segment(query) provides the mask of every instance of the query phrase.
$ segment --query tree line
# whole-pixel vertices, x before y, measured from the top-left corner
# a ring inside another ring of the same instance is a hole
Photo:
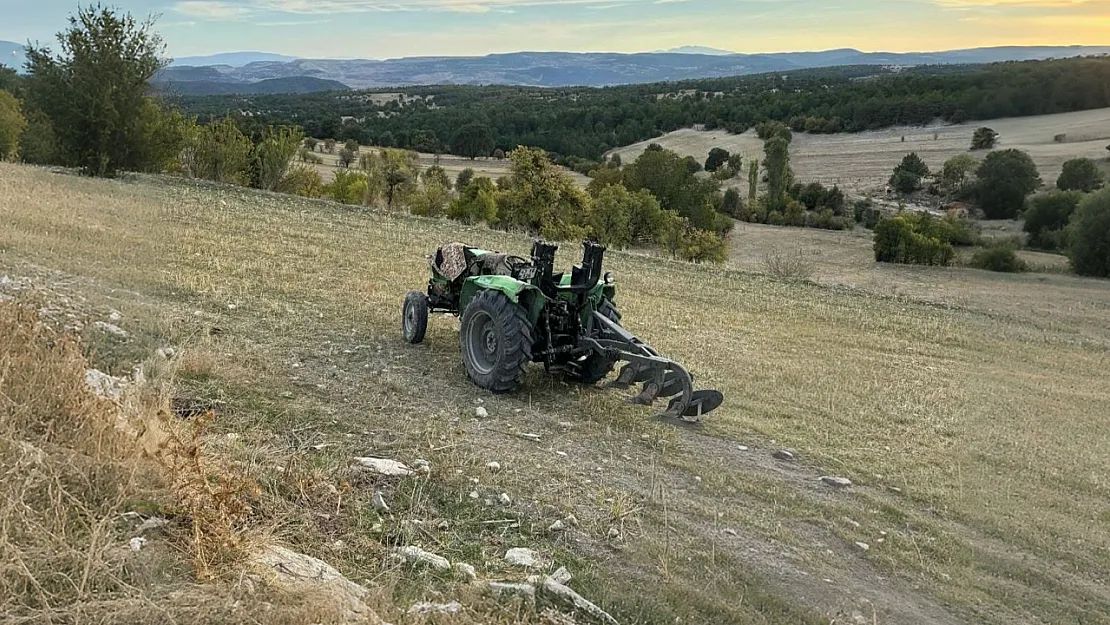
[[[748,76],[602,88],[547,89],[506,86],[436,86],[400,89],[400,96],[384,102],[365,91],[286,95],[180,97],[181,107],[203,120],[246,112],[260,123],[301,125],[310,136],[357,140],[360,144],[403,148],[432,153],[450,153],[462,129],[478,127],[491,138],[492,147],[477,156],[487,156],[495,147],[506,152],[521,144],[544,148],[559,162],[586,172],[610,149],[656,137],[665,132],[696,125],[739,133],[765,121],[780,121],[796,132],[854,132],[897,125],[918,125],[940,120],[951,122],[1065,112],[1110,106],[1110,57],[1000,63],[990,65],[917,67],[898,71],[872,67],[846,67]]]

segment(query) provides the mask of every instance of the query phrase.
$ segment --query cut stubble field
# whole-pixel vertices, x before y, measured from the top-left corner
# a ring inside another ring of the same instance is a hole
[[[850,134],[831,135],[795,133],[791,148],[791,164],[798,180],[835,184],[853,193],[870,193],[885,186],[893,168],[907,153],[916,152],[932,170],[938,170],[949,157],[968,151],[975,128],[989,126],[1000,134],[997,149],[1018,149],[1030,153],[1045,183],[1053,184],[1067,159],[1082,157],[1104,160],[1108,157],[1107,146],[1110,142],[1110,109],[1097,109],[1080,112],[920,127],[900,127]],[[742,155],[746,162],[763,158],[762,143],[753,130],[737,135],[718,130],[712,131],[682,129],[651,140],[616,149],[624,162],[631,162],[651,143],[657,143],[684,156],[691,155],[703,162],[712,147],[720,147]],[[728,182],[746,196],[747,187],[746,176]],[[1056,141],[1056,135],[1066,135],[1063,142]],[[975,152],[981,158],[986,152]]]
[[[118,309],[131,339],[104,337],[86,325],[93,364],[122,374],[156,346],[175,345],[203,366],[203,375],[183,376],[183,392],[225,403],[212,434],[234,453],[279,465],[298,459],[327,474],[366,454],[431,461],[432,475],[390,490],[393,512],[376,531],[362,517],[370,495],[356,485],[325,522],[310,514],[281,524],[275,533],[299,549],[328,560],[355,581],[381,579],[382,559],[366,556],[404,520],[449,518],[447,526],[404,535],[429,550],[476,564],[482,577],[512,576],[498,558],[508,546],[533,546],[572,568],[579,590],[625,623],[1087,623],[1110,623],[1110,483],[1109,381],[1110,283],[1055,274],[1001,276],[972,270],[875,266],[860,235],[741,225],[731,237],[732,258],[725,267],[696,266],[633,253],[606,254],[619,288],[617,302],[630,329],[695,373],[698,386],[722,389],[727,402],[695,429],[658,423],[611,391],[570,386],[532,366],[519,393],[494,397],[469,384],[459,360],[456,319],[434,317],[423,346],[406,346],[399,335],[399,307],[405,291],[426,281],[424,253],[455,239],[515,253],[527,252],[527,237],[480,228],[171,178],[139,176],[118,182],[0,163],[0,274],[48,293],[63,290],[91,316]],[[776,280],[760,273],[764,254],[796,250],[813,257],[815,282]],[[388,592],[396,603],[463,592],[449,583],[408,570]],[[564,536],[543,530],[570,513],[580,525]],[[821,475],[848,476],[853,486],[839,491],[819,482]],[[482,504],[503,491],[515,502],[507,509]],[[570,266],[578,250],[565,243],[559,264]],[[793,463],[770,457],[783,447],[795,452]],[[508,516],[519,520],[516,527],[493,523]],[[503,471],[483,471],[495,459]]]

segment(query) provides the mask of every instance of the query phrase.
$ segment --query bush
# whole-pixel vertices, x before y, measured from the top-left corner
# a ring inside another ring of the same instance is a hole
[[[1028,266],[1024,261],[1017,257],[1014,248],[1008,245],[1001,245],[982,249],[976,252],[968,264],[971,267],[990,271],[1014,273],[1028,271]]]
[[[274,190],[279,192],[313,198],[322,196],[324,192],[324,185],[321,177],[316,168],[300,165],[290,167]]]
[[[815,269],[814,264],[801,253],[788,254],[773,252],[763,256],[763,265],[766,272],[773,277],[780,279],[797,280],[807,280],[811,278]]]
[[[740,216],[740,211],[742,202],[739,193],[733,188],[728,188],[723,197],[721,211],[725,214],[735,218]]]
[[[890,186],[897,192],[904,195],[912,193],[918,189],[921,183],[921,177],[909,171],[896,171],[891,177],[889,181]]]
[[[340,203],[353,205],[362,204],[368,187],[367,176],[361,172],[345,170],[335,170],[333,181],[324,187],[323,191],[326,196]]]
[[[223,118],[198,128],[182,154],[181,165],[186,174],[194,177],[224,183],[247,184],[249,180],[249,170],[253,145],[250,140],[230,118]]]
[[[497,187],[489,177],[478,177],[473,179],[464,187],[460,188],[460,196],[447,206],[447,218],[471,224],[484,222],[489,223],[494,222],[497,216],[497,204],[496,200],[498,192]]]
[[[265,190],[275,190],[285,176],[303,140],[302,132],[299,128],[284,126],[279,128],[267,127],[254,149],[254,166],[257,172],[257,179],[258,187]]]
[[[475,175],[475,171],[471,168],[464,168],[457,176],[455,184],[455,188],[461,191],[467,187]]]
[[[20,137],[27,125],[27,121],[22,112],[19,101],[11,94],[6,91],[0,90],[0,161],[12,159],[16,156]]]
[[[724,239],[714,232],[700,229],[689,229],[681,236],[677,254],[684,260],[697,263],[707,262],[718,263],[723,263],[726,258],[726,247]]]
[[[32,111],[28,115],[28,122],[19,139],[18,145],[20,159],[26,163],[43,165],[59,163],[60,158],[58,141],[51,122],[44,114]]]
[[[1104,277],[1110,277],[1110,189],[1104,189],[1084,198],[1079,204],[1071,218],[1067,231],[1068,247],[1068,256],[1074,270],[1081,275]]]
[[[425,181],[421,189],[414,194],[411,200],[410,212],[415,215],[430,217],[439,217],[444,214],[450,201],[450,192],[440,179],[434,177]]]
[[[355,152],[346,147],[344,147],[339,149],[338,158],[338,165],[344,168],[348,168],[352,162],[354,162],[356,158]]]
[[[936,219],[926,213],[903,213],[890,217],[883,217],[876,225],[874,231],[874,249],[876,261],[881,262],[948,266],[954,256],[954,250],[951,244],[936,235],[944,230],[936,227]]]
[[[855,222],[860,224],[867,229],[873,229],[878,222],[882,215],[882,212],[874,206],[873,202],[869,199],[863,199],[855,202],[853,206],[853,217]]]
[[[969,154],[958,154],[945,161],[940,178],[941,187],[944,193],[951,197],[963,197],[970,189],[971,185],[969,181],[970,174],[977,168],[978,163],[974,157]]]
[[[1061,173],[1056,182],[1056,187],[1061,190],[1074,190],[1086,193],[1094,191],[1101,187],[1103,183],[1103,174],[1094,161],[1088,158],[1075,158],[1065,162]]]
[[[1084,195],[1077,191],[1057,191],[1036,196],[1031,199],[1024,215],[1023,229],[1028,235],[1028,245],[1040,249],[1053,250],[1066,248],[1066,228],[1071,216]]]
[[[971,150],[982,150],[993,149],[997,143],[998,133],[988,127],[981,127],[974,132],[971,144]]]
[[[730,157],[730,153],[726,150],[715,147],[710,150],[704,165],[705,171],[714,172],[723,165],[727,163]]]
[[[990,152],[977,170],[978,183],[977,190],[978,202],[988,219],[1009,219],[1017,216],[1024,206],[1025,198],[1039,186],[1040,179],[1035,165],[1027,153],[1013,149]]]

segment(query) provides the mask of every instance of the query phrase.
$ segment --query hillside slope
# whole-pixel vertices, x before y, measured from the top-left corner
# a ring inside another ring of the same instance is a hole
[[[327,559],[350,578],[387,595],[400,611],[380,613],[387,621],[410,622],[404,607],[415,601],[474,597],[468,586],[429,572],[399,567],[385,556],[390,547],[408,543],[476,566],[482,579],[521,579],[527,574],[500,559],[509,547],[528,546],[572,570],[577,588],[625,623],[921,623],[1106,622],[1110,609],[1110,536],[1103,529],[1107,499],[1110,393],[1105,377],[1109,283],[1056,275],[997,276],[959,269],[878,267],[892,280],[882,293],[801,282],[785,282],[728,268],[700,267],[632,253],[609,253],[626,325],[661,351],[689,365],[700,385],[721,388],[727,403],[696,429],[656,423],[613,391],[567,385],[532,366],[519,393],[492,397],[467,383],[458,356],[457,321],[436,317],[422,346],[404,345],[398,332],[401,297],[426,281],[424,252],[459,238],[506,251],[527,252],[527,236],[176,179],[143,176],[107,181],[0,163],[0,273],[18,298],[57,284],[89,310],[115,310],[128,337],[108,336],[86,320],[95,365],[120,373],[161,345],[184,349],[182,397],[219,407],[210,434],[273,486],[277,474],[305,475],[304,488],[269,486],[265,496],[286,499],[290,513],[273,532],[306,553]],[[430,475],[387,480],[347,472],[355,455],[429,461]],[[992,298],[914,297],[914,281],[968,282]],[[818,481],[824,475],[848,476],[854,485],[838,491]],[[836,253],[836,241],[815,248],[812,257]],[[560,265],[574,261],[574,244],[560,250]],[[390,505],[387,513],[370,505],[376,492]],[[772,458],[781,448],[793,449],[794,462]],[[572,514],[569,532],[547,530]]]

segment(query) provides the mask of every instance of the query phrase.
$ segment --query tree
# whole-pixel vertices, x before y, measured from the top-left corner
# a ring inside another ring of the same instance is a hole
[[[726,246],[723,238],[715,233],[710,231],[698,229],[688,229],[681,237],[678,250],[679,256],[684,260],[696,263],[708,262],[723,263],[726,258]]]
[[[629,227],[630,237],[633,242],[645,244],[651,244],[657,242],[664,218],[663,211],[657,199],[648,190],[640,190],[629,194]]]
[[[445,170],[440,165],[432,165],[423,172],[420,177],[422,181],[426,184],[433,182],[437,183],[445,189],[449,191],[452,185],[450,180]]]
[[[1104,277],[1110,277],[1110,187],[1089,195],[1080,203],[1071,218],[1068,228],[1068,256],[1074,270],[1081,275]]]
[[[902,170],[896,170],[889,180],[890,186],[897,192],[904,195],[912,193],[920,187],[921,179],[919,176],[910,171]]]
[[[1056,187],[1061,190],[1076,190],[1086,193],[1096,190],[1103,185],[1103,174],[1093,160],[1088,158],[1075,158],[1065,162],[1061,173],[1056,182]]]
[[[764,147],[765,156],[764,165],[767,175],[768,186],[767,203],[769,211],[780,210],[784,209],[786,198],[786,190],[792,179],[789,162],[789,144],[782,136],[775,136],[765,142]]]
[[[754,210],[756,204],[759,178],[759,163],[757,159],[753,159],[749,166],[748,180],[749,184],[749,194],[748,198],[749,202],[749,207]]]
[[[544,237],[559,240],[582,239],[588,232],[589,196],[578,187],[567,172],[552,164],[544,150],[521,146],[509,153],[511,163],[510,176],[498,199],[498,220],[500,225],[511,228],[521,228]]]
[[[607,162],[610,167],[615,168],[620,168],[622,165],[622,158],[620,153],[613,153],[609,158]],[[1110,146],[1108,146],[1108,150],[1110,150]]]
[[[57,35],[61,51],[55,56],[49,48],[27,47],[29,78],[27,82],[28,97],[34,107],[49,116],[65,161],[81,167],[89,175],[110,176],[121,170],[149,170],[151,165],[141,161],[143,136],[151,132],[142,125],[151,120],[148,101],[149,81],[166,63],[162,56],[164,46],[160,37],[152,31],[153,21],[137,23],[130,14],[118,15],[108,8],[90,7],[80,9],[69,20],[69,29]]]
[[[735,218],[740,216],[741,200],[739,193],[733,188],[728,188],[723,196],[722,207],[722,212],[727,215]]]
[[[439,217],[443,215],[451,199],[449,187],[445,185],[446,175],[441,178],[436,175],[428,179],[426,171],[423,187],[413,195],[410,209],[413,215],[432,217]]]
[[[288,171],[292,160],[303,140],[303,133],[299,127],[282,126],[277,128],[267,127],[254,148],[254,158],[258,187],[262,189],[271,191],[276,190]]]
[[[380,169],[383,186],[382,192],[388,208],[404,204],[416,189],[417,170],[416,169],[418,157],[416,153],[408,150],[394,149],[384,149],[380,161]]]
[[[714,147],[709,152],[706,160],[704,166],[705,171],[714,172],[723,165],[727,163],[731,155],[728,151],[721,148]]]
[[[326,152],[330,154],[335,152],[336,144],[336,140],[331,138],[324,139],[324,148]]]
[[[982,150],[993,149],[996,145],[999,134],[989,127],[981,127],[974,131],[971,146],[971,150]]]
[[[27,124],[19,139],[19,157],[25,163],[45,165],[59,162],[58,154],[59,150],[57,138],[50,120],[41,112],[32,110],[27,113]]]
[[[491,129],[488,125],[479,123],[471,123],[461,127],[455,134],[451,142],[452,153],[472,159],[482,156],[488,156],[495,147]]]
[[[339,149],[337,161],[339,167],[348,168],[356,159],[356,153],[352,150],[345,146]]]
[[[664,209],[676,211],[679,215],[689,220],[692,226],[704,229],[716,229],[720,224],[717,211],[721,202],[717,183],[709,179],[698,178],[688,165],[694,159],[684,159],[674,152],[653,144],[631,164],[625,166],[620,170],[624,186],[633,191],[645,189],[655,196]]]
[[[631,195],[622,185],[612,185],[602,189],[593,204],[590,225],[594,235],[599,243],[608,247],[623,249],[631,243],[632,237],[630,225],[631,213]]]
[[[319,142],[317,139],[310,137],[306,137],[304,140],[304,147],[308,149],[311,152],[315,152]]]
[[[503,160],[505,157],[505,153],[502,149],[498,148],[493,151],[492,157],[497,160]]]
[[[475,171],[471,168],[464,168],[457,176],[455,184],[455,188],[461,191],[466,188],[475,175]]]
[[[793,135],[789,127],[778,121],[769,121],[758,124],[756,127],[757,136],[762,140],[767,141],[776,137],[783,138],[788,145],[792,142]]]
[[[943,165],[940,180],[942,190],[951,197],[958,197],[967,192],[969,185],[969,177],[975,170],[978,164],[977,160],[969,154],[958,154],[948,159]]]
[[[928,177],[930,173],[929,169],[922,159],[914,152],[912,152],[903,158],[899,165],[895,167],[895,172],[902,171],[907,171],[916,175],[920,178]]]
[[[1066,228],[1073,213],[1083,197],[1080,191],[1055,191],[1033,197],[1023,215],[1024,219],[1023,229],[1028,235],[1028,244],[1032,247],[1051,250],[1066,248]]]
[[[990,152],[977,170],[978,183],[977,194],[979,203],[988,219],[1006,219],[1015,217],[1023,207],[1026,196],[1036,189],[1041,182],[1035,165],[1027,153],[1014,149]]]
[[[7,91],[0,90],[0,161],[11,159],[16,156],[20,137],[27,125],[27,121],[22,112],[19,101]]]
[[[353,153],[358,153],[360,148],[358,141],[353,139],[348,139],[345,143],[344,147],[349,151]]]
[[[727,167],[730,173],[729,177],[733,177],[739,174],[742,170],[742,155],[738,154],[731,154],[727,160]]]

